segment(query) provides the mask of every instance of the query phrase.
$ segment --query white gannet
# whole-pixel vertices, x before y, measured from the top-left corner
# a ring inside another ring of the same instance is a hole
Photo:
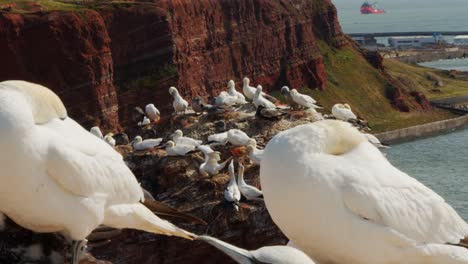
[[[353,113],[349,105],[347,104],[335,104],[332,108],[332,114],[336,119],[344,121],[347,121],[351,119],[357,119],[356,115]]]
[[[180,130],[176,130],[171,136],[172,138],[172,142],[173,140],[176,145],[189,145],[198,146],[202,144],[202,141],[200,140],[196,140],[192,138],[186,137],[183,136],[183,132]]]
[[[228,93],[226,91],[222,91],[215,99],[215,105],[218,106],[232,106],[236,104],[238,100],[236,96],[232,96]]]
[[[90,133],[101,139],[103,139],[103,135],[99,127],[97,126],[95,126],[90,129]]]
[[[228,142],[228,132],[221,132],[223,133],[219,133],[211,135],[208,136],[208,142],[216,142],[221,144],[224,145]]]
[[[308,108],[312,108],[316,109],[323,108],[316,105],[317,101],[310,96],[303,94],[299,93],[296,89],[292,89],[290,92],[291,99],[297,104],[303,107]]]
[[[192,145],[175,145],[177,144],[173,141],[169,141],[165,144],[166,148],[166,151],[168,156],[184,156],[188,153],[195,150],[196,146]]]
[[[151,122],[151,121],[148,117],[144,116],[142,121],[140,122],[138,122],[138,126],[146,126],[152,123]]]
[[[245,99],[244,95],[236,90],[235,86],[235,82],[232,80],[231,79],[228,83],[228,91],[229,95],[235,97],[236,99],[236,104],[246,104],[247,102]]]
[[[195,240],[201,240],[213,246],[222,251],[227,255],[240,264],[252,264],[256,263],[273,264],[315,264],[305,253],[295,248],[286,246],[269,246],[260,248],[256,250],[250,251],[243,249],[209,236],[198,236]]]
[[[114,135],[113,133],[109,133],[104,136],[104,141],[112,147],[115,147],[116,145],[116,141],[113,137]]]
[[[60,232],[72,240],[72,264],[77,264],[85,249],[85,238],[100,224],[115,228],[133,228],[159,234],[172,235],[189,238],[193,235],[158,217],[139,202],[143,200],[143,192],[135,177],[123,160],[122,156],[102,140],[95,137],[68,116],[65,107],[57,95],[43,86],[22,81],[6,81],[0,83],[0,143],[3,150],[0,154],[0,211],[22,227],[41,233],[48,232]]]
[[[184,114],[188,107],[188,102],[181,97],[178,91],[175,87],[170,87],[169,92],[169,94],[173,96],[174,100],[173,103],[173,107],[176,114],[183,112],[184,112]]]
[[[162,138],[152,139],[147,139],[143,140],[141,136],[136,136],[132,142],[130,143],[135,150],[146,150],[151,149],[155,147],[160,145],[163,139]]]
[[[150,120],[151,121],[158,121],[160,118],[160,111],[156,108],[154,104],[147,104],[145,108],[146,115]]]
[[[247,145],[247,150],[249,154],[249,158],[257,165],[260,165],[263,155],[264,150],[258,149],[257,150],[257,145],[256,140],[252,138],[253,139],[250,139]]]
[[[239,146],[244,146],[248,144],[251,138],[244,132],[238,129],[230,129],[227,133],[227,139],[232,145]]]
[[[230,180],[227,187],[225,188],[224,193],[224,198],[228,203],[232,204],[234,208],[235,208],[237,212],[239,209],[239,202],[241,198],[241,194],[237,184],[235,175],[233,159],[230,163],[228,169],[230,177]]]
[[[198,147],[204,154],[205,158],[204,162],[201,164],[199,170],[201,175],[205,176],[205,177],[209,176],[213,176],[218,174],[220,170],[222,170],[226,165],[232,158],[232,157],[221,163],[217,163],[221,160],[220,154],[221,153],[217,151],[213,151],[209,146],[204,145]]]
[[[248,200],[255,200],[253,201],[263,200],[263,195],[262,191],[255,187],[247,184],[244,180],[244,167],[239,161],[238,175],[238,179],[237,181],[238,187],[242,195]]]
[[[387,146],[382,144],[378,138],[371,134],[365,133],[363,133],[363,134],[369,142],[373,144],[375,146],[379,148],[390,148]]]
[[[456,245],[468,235],[468,225],[444,199],[412,177],[392,166],[380,151],[368,141],[363,134],[346,122],[331,120],[323,120],[310,124],[298,126],[278,134],[268,144],[265,150],[260,169],[261,183],[267,208],[274,221],[286,236],[293,241],[295,245],[319,263],[376,264],[410,263],[415,264],[443,264],[468,263],[468,249]]]
[[[243,92],[245,96],[246,97],[250,100],[253,100],[255,96],[255,94],[257,90],[255,87],[250,86],[250,79],[246,77],[244,77],[243,82]]]
[[[271,102],[262,96],[262,87],[263,86],[259,85],[257,86],[257,90],[255,94],[253,99],[253,103],[257,108],[260,106],[264,107],[265,108],[276,108],[275,104]]]
[[[291,97],[290,90],[288,86],[283,86],[281,89],[281,93],[285,98],[287,101],[288,105],[293,106],[297,105],[293,100]]]

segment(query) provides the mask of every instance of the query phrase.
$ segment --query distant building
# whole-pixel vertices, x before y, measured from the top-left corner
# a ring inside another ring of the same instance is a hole
[[[421,48],[437,44],[440,40],[440,36],[409,36],[407,37],[390,37],[388,40],[390,46],[394,48],[402,49],[409,48]]]
[[[460,36],[456,36],[455,35],[453,44],[457,46],[468,46],[468,35],[458,35]]]

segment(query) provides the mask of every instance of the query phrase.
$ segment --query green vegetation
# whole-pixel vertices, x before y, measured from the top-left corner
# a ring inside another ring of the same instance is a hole
[[[9,4],[14,4],[15,7],[10,12],[19,13],[26,13],[37,12],[40,7],[42,12],[58,11],[76,11],[88,9],[93,9],[104,4],[109,4],[114,7],[127,6],[132,4],[136,4],[135,2],[125,1],[99,0],[0,0],[0,5]]]
[[[164,79],[168,79],[176,76],[178,72],[176,66],[171,64],[168,64],[156,70],[156,71],[151,74],[129,81],[120,81],[119,85],[123,91],[126,91],[133,88],[149,87],[153,87],[157,85],[160,81]]]

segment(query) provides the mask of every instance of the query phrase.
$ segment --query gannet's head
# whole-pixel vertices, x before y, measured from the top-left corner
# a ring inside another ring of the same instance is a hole
[[[132,142],[131,143],[132,146],[135,144],[141,143],[143,140],[141,136],[136,136]]]
[[[217,161],[216,162],[221,160],[221,156],[220,158],[221,153],[217,151],[212,151],[214,152],[208,153],[209,160],[213,161]]]
[[[258,85],[257,88],[256,92],[256,96],[258,96],[262,93],[262,89],[263,89],[261,85]]]
[[[284,85],[281,89],[281,94],[285,96],[288,96],[290,93],[290,91],[289,87],[285,86]]]
[[[172,86],[172,87],[169,88],[169,94],[173,96],[177,94],[178,94],[178,92],[177,88]]]
[[[67,111],[63,103],[57,95],[52,91],[44,86],[24,81],[5,81],[0,83],[0,89],[12,89],[17,91],[23,94],[28,102],[30,106],[35,124],[44,124],[55,118],[64,119],[67,117]]]
[[[349,104],[344,104],[343,107],[348,109],[351,110],[351,108]]]
[[[173,139],[174,138],[179,138],[183,136],[183,132],[181,130],[177,130],[171,135]]]
[[[296,89],[292,89],[290,92],[291,95],[294,96],[298,94],[298,91]]]
[[[255,139],[254,138],[250,138],[247,145],[250,146],[256,147],[257,145],[257,143]]]
[[[246,77],[244,77],[243,82],[244,85],[249,85],[250,81],[250,79]]]
[[[171,141],[167,141],[165,145],[167,148],[171,148],[175,147],[175,142],[170,140]]]
[[[231,79],[228,83],[228,87],[231,89],[234,89],[235,87],[235,82],[232,80]]]
[[[322,120],[311,124],[317,126],[318,129],[316,129],[317,133],[322,133],[322,135],[317,137],[312,138],[323,142],[316,142],[323,146],[323,151],[328,154],[335,155],[340,155],[348,152],[356,147],[363,142],[367,141],[366,137],[349,123],[341,121],[335,120]]]
[[[107,134],[106,133],[105,137],[112,137],[115,135],[111,132]]]
[[[155,105],[151,103],[151,104],[146,105],[146,107],[144,108],[149,109],[156,109]]]

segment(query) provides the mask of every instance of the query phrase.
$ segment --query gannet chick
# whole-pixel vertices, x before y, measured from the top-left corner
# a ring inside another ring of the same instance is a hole
[[[257,108],[260,106],[261,106],[265,108],[276,108],[275,104],[264,98],[261,93],[262,93],[262,87],[263,86],[259,85],[257,86],[257,90],[255,94],[253,99],[253,103]]]
[[[229,107],[235,105],[237,102],[237,98],[238,97],[229,95],[227,92],[223,91],[215,98],[215,105],[221,107],[225,106]]]
[[[181,97],[178,91],[175,87],[170,87],[169,92],[169,94],[173,96],[174,100],[173,103],[173,107],[176,114],[178,114],[182,112],[183,112],[184,114],[188,107],[188,102]]]
[[[104,141],[112,147],[115,147],[116,145],[116,141],[113,137],[114,135],[113,133],[109,133],[104,136]]]
[[[153,105],[155,104],[148,104],[147,106],[146,104],[145,110],[146,114],[150,120],[151,121],[158,121],[160,118],[160,113],[158,109]]]
[[[138,122],[138,126],[146,126],[150,124],[151,124],[151,120],[145,116],[144,115],[143,120],[144,121]]]
[[[227,133],[227,139],[232,145],[239,146],[244,146],[248,144],[250,139],[251,139],[246,133],[238,129],[230,129]]]
[[[244,95],[236,90],[235,87],[235,82],[232,80],[231,79],[228,83],[228,91],[229,95],[235,97],[236,99],[236,104],[246,104],[247,102],[245,99]]]
[[[90,133],[101,139],[103,139],[103,135],[99,127],[97,126],[95,126],[90,129]]]
[[[294,244],[319,263],[376,264],[410,263],[415,264],[468,263],[468,250],[461,240],[465,239],[468,234],[468,225],[446,201],[432,190],[392,165],[378,149],[369,142],[363,134],[346,122],[335,120],[325,120],[295,127],[277,134],[266,146],[260,169],[261,184],[267,209],[275,223]]]
[[[382,144],[378,138],[371,134],[365,133],[363,133],[367,140],[375,146],[379,148],[389,148],[389,147]]]
[[[152,139],[147,139],[143,140],[141,136],[136,136],[132,142],[130,143],[135,150],[146,150],[151,149],[157,146],[161,143],[163,139],[162,138]]]
[[[303,107],[307,108],[311,108],[318,109],[323,108],[316,105],[317,101],[310,96],[303,94],[299,93],[296,89],[292,89],[290,92],[291,99],[297,104]]]
[[[192,145],[177,145],[172,141],[168,141],[165,145],[166,147],[166,151],[168,156],[185,156],[186,154],[195,150],[196,146]]]
[[[255,187],[247,184],[244,180],[244,167],[239,161],[238,175],[238,179],[237,181],[238,187],[242,195],[248,200],[258,201],[259,200],[263,200],[263,195],[262,191]]]
[[[249,157],[256,165],[260,165],[263,155],[264,150],[257,149],[257,145],[256,140],[252,138],[251,140],[250,138],[248,145],[247,144],[247,148],[249,155]]]
[[[351,119],[357,119],[357,117],[351,110],[350,106],[347,104],[335,104],[332,108],[332,114],[336,119],[344,121],[347,121]]]
[[[2,170],[0,180],[0,211],[22,227],[39,233],[58,232],[65,234],[72,241],[72,264],[77,264],[85,249],[86,237],[100,225],[116,228],[131,228],[159,234],[178,236],[191,239],[193,235],[156,216],[140,202],[144,200],[143,192],[135,177],[123,160],[122,156],[102,140],[91,134],[67,115],[66,109],[59,97],[44,86],[22,81],[6,81],[0,83],[0,145],[3,150],[0,154],[0,166]]]
[[[202,144],[202,141],[200,140],[196,140],[192,138],[186,137],[183,136],[183,132],[181,130],[177,130],[171,135],[172,139],[176,145],[189,145],[198,146]]]
[[[214,142],[222,144],[220,145],[225,145],[228,141],[228,132],[222,132],[224,133],[219,133],[211,135],[208,136],[208,142]]]
[[[213,176],[218,174],[220,170],[222,170],[226,165],[232,158],[232,157],[221,163],[217,163],[221,160],[220,153],[220,152],[211,150],[211,152],[206,148],[202,149],[204,150],[201,149],[205,156],[205,160],[204,161],[200,166],[199,170],[201,174],[202,175],[206,177],[209,176]]]
[[[248,251],[212,237],[206,236],[198,236],[195,240],[201,240],[213,246],[222,251],[227,255],[240,264],[253,264],[257,263],[272,264],[314,264],[314,262],[305,254],[301,251],[292,247],[284,246],[273,246],[263,247],[253,251]]]
[[[213,108],[213,106],[205,103],[201,96],[197,96],[196,97],[192,99],[192,108],[195,112],[200,114],[204,112],[209,110],[209,109]]]
[[[237,184],[235,175],[234,166],[233,160],[231,160],[230,164],[228,167],[229,174],[230,176],[230,180],[227,187],[225,188],[224,193],[224,199],[229,203],[233,205],[237,212],[239,209],[239,202],[241,198],[241,194]]]
[[[260,106],[257,107],[256,113],[255,115],[260,117],[263,118],[271,120],[278,120],[282,118],[284,116],[288,114],[288,110],[287,109],[273,108],[266,108],[260,105]]]

